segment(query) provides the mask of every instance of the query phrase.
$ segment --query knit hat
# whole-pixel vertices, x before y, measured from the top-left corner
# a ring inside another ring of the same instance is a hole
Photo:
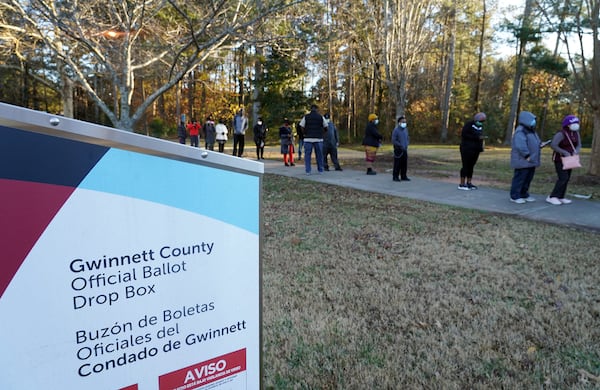
[[[567,128],[570,125],[576,123],[580,123],[579,119],[577,116],[573,115],[568,115],[564,117],[562,121],[562,126],[563,128]]]
[[[373,121],[379,117],[375,114],[369,114],[368,119],[369,122]]]
[[[474,115],[474,120],[477,121],[482,122],[486,120],[486,114],[484,112],[480,112]]]

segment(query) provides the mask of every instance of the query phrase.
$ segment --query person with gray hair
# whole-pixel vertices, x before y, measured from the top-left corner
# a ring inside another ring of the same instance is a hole
[[[466,122],[462,129],[461,134],[460,152],[461,154],[462,167],[460,171],[460,183],[458,187],[459,190],[475,190],[478,188],[472,182],[472,178],[475,165],[481,152],[483,152],[483,124],[486,119],[486,113],[480,112],[474,115],[473,120]]]

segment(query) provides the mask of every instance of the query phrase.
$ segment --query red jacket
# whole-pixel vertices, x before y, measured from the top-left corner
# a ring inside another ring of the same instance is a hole
[[[189,123],[187,126],[188,131],[190,136],[197,136],[199,135],[200,125],[196,122],[192,123]]]

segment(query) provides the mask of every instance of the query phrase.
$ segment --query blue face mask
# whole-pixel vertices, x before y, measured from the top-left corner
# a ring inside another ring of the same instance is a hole
[[[533,119],[530,123],[529,127],[532,128],[534,128],[536,125],[537,124],[536,119]]]
[[[475,124],[479,127],[481,127],[483,123],[480,121],[476,121]]]

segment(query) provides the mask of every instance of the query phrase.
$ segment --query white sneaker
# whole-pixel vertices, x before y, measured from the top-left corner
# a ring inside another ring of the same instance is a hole
[[[533,197],[529,196],[529,197],[523,199],[527,202],[533,202],[537,200]]]
[[[458,187],[459,190],[463,190],[468,191],[472,189],[470,188],[465,184],[459,184]]]
[[[572,200],[566,198],[562,198],[558,200],[563,204],[568,204],[572,203]]]
[[[526,200],[522,198],[514,199],[510,198],[510,201],[518,204],[522,204],[526,203]]]
[[[558,198],[554,197],[547,196],[546,201],[547,202],[554,205],[561,205],[562,203]]]

